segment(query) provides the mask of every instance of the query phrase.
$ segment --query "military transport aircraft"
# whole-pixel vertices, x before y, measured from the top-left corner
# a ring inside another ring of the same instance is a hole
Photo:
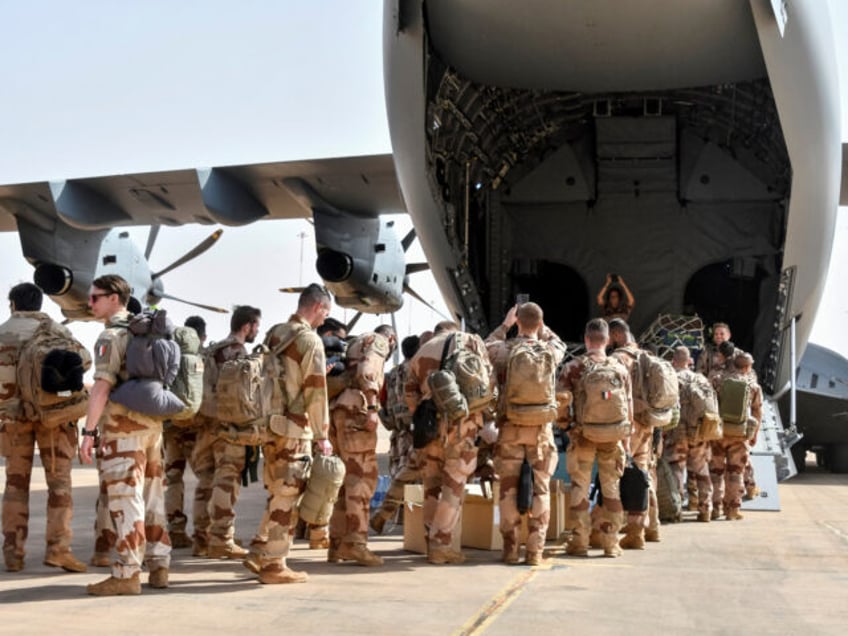
[[[731,324],[736,344],[754,354],[764,389],[774,399],[791,383],[796,354],[804,351],[827,272],[840,187],[841,148],[835,52],[826,3],[717,0],[680,3],[673,0],[640,3],[479,0],[386,0],[384,4],[384,77],[393,155],[209,168],[0,186],[3,230],[18,227],[26,257],[37,267],[49,265],[63,271],[66,294],[85,294],[86,276],[74,271],[58,247],[35,250],[32,218],[87,232],[134,224],[217,223],[234,226],[264,219],[311,216],[315,223],[318,270],[340,305],[379,313],[399,308],[407,272],[401,242],[380,214],[407,210],[447,305],[472,330],[484,332],[499,321],[517,293],[527,293],[545,307],[547,322],[567,340],[579,340],[582,325],[594,312],[593,297],[610,271],[624,275],[637,300],[631,323],[637,333],[659,313],[698,313],[707,323],[721,319]],[[139,301],[160,292],[139,288]]]

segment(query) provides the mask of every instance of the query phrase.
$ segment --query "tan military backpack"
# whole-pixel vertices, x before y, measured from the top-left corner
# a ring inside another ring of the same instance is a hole
[[[543,425],[555,420],[557,416],[557,403],[555,391],[555,381],[556,361],[549,347],[537,340],[521,339],[512,346],[506,365],[506,377],[504,385],[503,407],[505,415],[510,422],[520,425],[535,426]]]
[[[34,334],[19,350],[17,365],[17,381],[23,418],[33,421],[39,421],[43,426],[54,427],[76,421],[86,414],[89,396],[88,390],[83,386],[83,374],[90,367],[91,361],[90,355],[82,344],[62,329],[57,328],[49,318],[43,318]]]

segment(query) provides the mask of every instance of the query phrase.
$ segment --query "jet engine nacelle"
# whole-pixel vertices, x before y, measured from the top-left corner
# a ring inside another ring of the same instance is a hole
[[[60,296],[68,293],[72,288],[74,280],[74,276],[72,271],[66,267],[60,265],[49,263],[42,263],[36,266],[34,274],[34,283],[46,294],[50,296]]]
[[[406,266],[403,247],[395,232],[394,221],[378,217],[364,217],[336,210],[312,209],[316,235],[316,246],[318,254],[316,268],[338,305],[370,313],[392,313],[403,305],[403,290]]]

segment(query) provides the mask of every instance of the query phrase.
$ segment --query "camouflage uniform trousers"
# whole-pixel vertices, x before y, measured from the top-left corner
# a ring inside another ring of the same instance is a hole
[[[749,451],[748,460],[745,466],[743,473],[744,486],[746,491],[747,492],[757,488],[756,480],[750,455],[750,446]]]
[[[99,479],[99,488],[98,497],[95,503],[95,517],[94,528],[95,544],[94,551],[96,560],[98,556],[108,556],[115,547],[117,539],[109,510],[107,490],[102,478],[102,440],[101,446],[96,449],[96,463]]]
[[[569,432],[570,441],[566,453],[566,465],[572,484],[569,507],[571,511],[574,525],[570,544],[579,548],[588,548],[591,524],[589,509],[589,492],[592,481],[592,469],[597,457],[599,479],[604,502],[603,509],[599,515],[599,525],[602,547],[611,548],[618,543],[618,532],[622,522],[623,510],[620,495],[620,479],[624,471],[625,459],[625,451],[621,442],[596,443],[585,438],[578,427]]]
[[[263,480],[268,496],[265,510],[256,533],[250,545],[251,552],[257,556],[262,570],[269,572],[280,572],[287,567],[286,560],[288,556],[298,518],[296,505],[299,498],[305,490],[311,454],[311,441],[307,439],[298,439],[276,436],[263,445]]]
[[[195,494],[193,513],[194,517],[194,538],[200,545],[217,546],[234,545],[235,505],[240,491],[241,481],[241,473],[245,465],[245,447],[220,439],[215,424],[209,424],[198,432],[190,464],[198,479]]]
[[[385,518],[391,518],[403,504],[405,485],[420,483],[423,475],[422,469],[423,457],[420,449],[413,448],[410,441],[408,450],[390,484],[380,509],[379,514]]]
[[[377,437],[376,430],[368,431],[363,427],[361,416],[345,407],[337,407],[332,410],[330,436],[333,446],[345,465],[345,473],[344,480],[335,503],[329,526],[330,542],[365,546],[367,542],[370,501],[376,489],[378,470],[376,453]]]
[[[503,537],[503,553],[518,556],[518,537],[522,514],[518,511],[517,501],[521,468],[525,457],[533,470],[533,491],[532,506],[528,513],[528,534],[526,548],[527,554],[543,552],[550,518],[550,481],[557,464],[558,456],[550,425],[544,426],[515,426],[508,423],[501,427],[500,436],[507,441],[500,442],[497,446],[495,462],[496,471],[500,478],[500,530]]]
[[[390,438],[389,461],[389,473],[393,479],[403,468],[407,460],[410,450],[412,450],[412,432],[407,429],[396,429],[392,431]]]
[[[164,504],[164,469],[162,458],[161,433],[157,431],[122,437],[116,437],[105,434],[101,444],[102,457],[100,471],[101,483],[105,486],[108,502],[108,508],[117,538],[116,543],[117,560],[112,567],[112,576],[116,578],[130,578],[139,571],[144,563],[152,571],[161,567],[169,568],[171,547],[167,532]]]
[[[165,507],[169,534],[179,533],[186,534],[188,516],[184,513],[185,487],[183,477],[187,464],[191,456],[197,437],[197,429],[168,426],[163,431],[163,439],[166,483],[165,496]]]
[[[656,470],[657,461],[653,449],[653,439],[654,427],[644,426],[638,423],[634,423],[630,441],[630,448],[634,464],[648,473],[650,481],[649,490],[649,507],[647,512],[627,512],[627,525],[654,530],[658,530],[660,524],[656,485],[657,481]]]
[[[685,498],[687,494],[687,481],[688,477],[695,477],[697,484],[698,512],[709,514],[712,509],[712,503],[713,487],[710,475],[709,466],[711,451],[710,442],[690,442],[685,438],[666,447],[664,455],[676,479],[681,497]]]
[[[477,450],[475,443],[476,434],[483,422],[481,414],[476,414],[448,427],[442,421],[440,425],[442,434],[419,451],[423,459],[423,486],[424,490],[423,519],[429,546],[447,548],[451,546],[454,532],[460,515],[466,481],[476,470]]]
[[[710,472],[713,489],[713,510],[721,510],[723,505],[725,514],[732,510],[739,510],[744,492],[743,473],[749,454],[747,443],[744,438],[723,438],[723,439],[711,442],[712,457],[710,461]]]
[[[30,484],[34,460],[34,450],[37,443],[48,489],[46,532],[46,556],[67,552],[70,548],[72,537],[71,523],[73,510],[71,477],[71,467],[77,443],[77,430],[75,424],[49,429],[42,427],[40,423],[27,421],[14,421],[3,424],[1,447],[6,460],[6,481],[2,505],[3,549],[6,556],[23,558],[25,554],[25,544],[28,534]]]

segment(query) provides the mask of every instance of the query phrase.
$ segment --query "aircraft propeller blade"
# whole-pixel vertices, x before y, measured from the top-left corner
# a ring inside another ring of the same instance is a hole
[[[145,260],[149,260],[151,254],[155,243],[157,239],[161,225],[151,225],[149,233],[147,243],[144,254]]]
[[[167,299],[182,303],[217,313],[229,313],[229,310],[223,308],[207,305],[186,300],[166,293],[162,293],[161,298]]]
[[[351,320],[347,324],[345,328],[349,336],[351,331],[362,315],[362,311],[357,311]]]
[[[220,237],[223,231],[222,229],[218,229],[194,248],[162,270],[152,275],[152,279],[155,280],[167,273],[202,254],[215,244]]]
[[[285,293],[301,293],[307,288],[303,287],[285,287],[283,288],[279,288],[279,291]]]
[[[406,252],[416,237],[416,233],[413,227],[402,240],[403,251]]]
[[[406,275],[423,271],[428,271],[430,268],[429,263],[407,263],[405,273]]]
[[[405,284],[403,288],[405,293],[407,293],[414,298],[429,308],[443,318],[447,320],[450,319],[428,302],[419,294],[408,285]]]

